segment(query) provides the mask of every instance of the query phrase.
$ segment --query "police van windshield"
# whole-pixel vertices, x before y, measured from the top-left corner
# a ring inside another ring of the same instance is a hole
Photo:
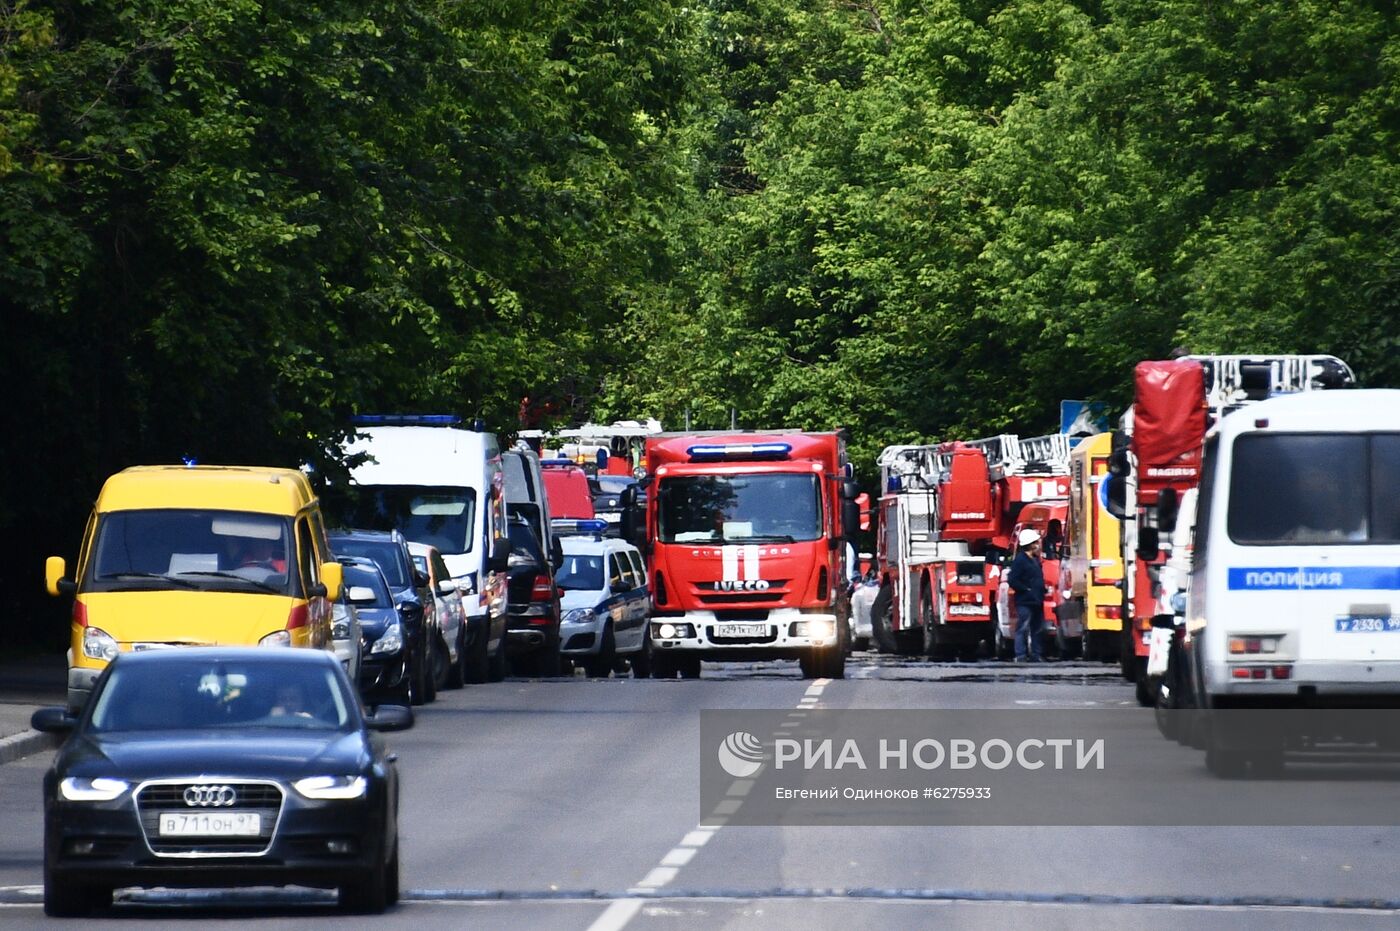
[[[455,555],[471,552],[474,540],[473,528],[476,502],[475,489],[465,487],[437,487],[376,485],[355,487],[351,491],[350,518],[345,522],[351,526],[382,530],[397,529],[409,540],[433,546],[445,555]]]
[[[822,536],[820,489],[815,474],[760,474],[687,476],[662,479],[658,494],[659,537],[664,542],[752,543],[810,541]]]
[[[289,594],[296,579],[296,560],[287,558],[293,552],[290,521],[282,516],[232,511],[184,509],[153,509],[109,512],[100,517],[86,581],[93,591],[107,591],[169,588]]]
[[[1317,434],[1259,434],[1242,436],[1235,440],[1231,471],[1227,527],[1230,538],[1237,543],[1259,545],[1315,545],[1400,543],[1400,434]]]

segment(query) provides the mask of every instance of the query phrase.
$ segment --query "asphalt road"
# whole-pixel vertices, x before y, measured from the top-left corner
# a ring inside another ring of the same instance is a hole
[[[414,730],[390,736],[403,772],[403,902],[382,919],[346,918],[335,913],[330,895],[308,891],[150,892],[125,896],[100,920],[123,919],[121,927],[171,927],[189,920],[276,928],[335,922],[345,926],[622,929],[911,927],[1070,928],[1165,926],[1263,929],[1393,925],[1400,912],[1400,828],[859,827],[699,827],[700,709],[1134,707],[1132,691],[1104,666],[1078,665],[1036,667],[939,665],[859,654],[849,667],[849,678],[812,687],[791,664],[707,666],[702,681],[521,680],[445,693],[421,712]],[[45,753],[0,768],[0,926],[60,926],[42,916],[40,778],[51,754]],[[1367,791],[1367,785],[1318,783],[1317,791]],[[1152,732],[1151,715],[1143,711],[1140,727]],[[1202,764],[1192,778],[1210,782]]]

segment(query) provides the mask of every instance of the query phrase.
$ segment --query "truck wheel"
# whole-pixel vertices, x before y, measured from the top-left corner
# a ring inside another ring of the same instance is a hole
[[[675,657],[666,652],[656,652],[652,653],[651,677],[655,679],[675,679],[679,668]]]
[[[878,652],[894,654],[898,651],[891,628],[892,612],[892,591],[888,585],[882,585],[871,607],[872,637]]]
[[[482,626],[479,636],[469,649],[463,645],[462,654],[462,678],[465,683],[479,684],[490,680],[492,661],[488,648],[489,623]]]
[[[628,657],[633,678],[642,679],[647,678],[652,674],[653,660],[653,653],[649,636],[644,633],[642,648]]]
[[[701,660],[697,657],[685,657],[680,660],[679,665],[679,670],[681,678],[686,679],[699,679],[701,675]]]
[[[1005,661],[1013,658],[1015,649],[1014,641],[1003,635],[999,621],[994,619],[992,623],[993,627],[993,636],[994,654],[997,659]]]

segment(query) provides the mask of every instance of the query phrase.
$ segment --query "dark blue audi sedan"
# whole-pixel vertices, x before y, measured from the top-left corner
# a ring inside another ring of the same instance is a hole
[[[385,705],[366,717],[341,665],[331,652],[317,650],[192,648],[121,654],[97,682],[87,708],[75,719],[63,708],[39,709],[31,721],[36,730],[70,733],[44,780],[45,830],[44,903],[49,915],[79,915],[111,903],[113,889],[131,886],[208,887],[296,885],[338,889],[343,909],[379,913],[399,898],[398,783],[394,758],[375,731],[404,729],[413,723],[410,708]]]

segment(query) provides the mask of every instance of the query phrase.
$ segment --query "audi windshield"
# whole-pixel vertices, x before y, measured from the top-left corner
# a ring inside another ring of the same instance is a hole
[[[662,542],[746,543],[811,541],[822,537],[822,511],[819,482],[814,474],[770,474],[681,476],[663,479],[659,485],[658,502],[659,537]]]

